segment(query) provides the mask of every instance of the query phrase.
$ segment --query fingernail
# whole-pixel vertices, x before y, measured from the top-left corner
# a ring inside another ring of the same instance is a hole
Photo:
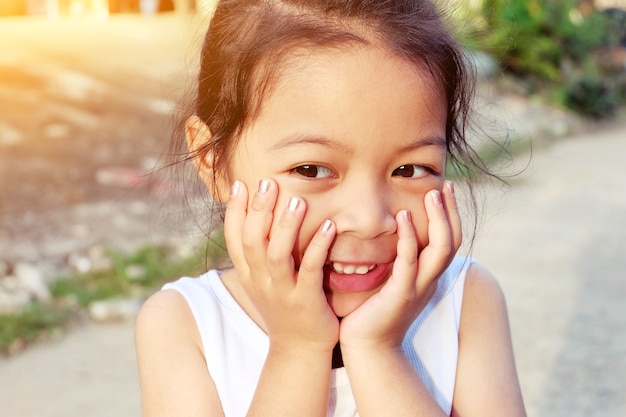
[[[232,184],[231,191],[231,197],[235,197],[238,193],[240,189],[241,184],[239,180],[238,182],[237,180]]]
[[[447,188],[451,194],[454,194],[455,191],[454,182],[450,181],[446,181],[446,186]]]
[[[323,232],[327,232],[330,228],[332,225],[332,221],[328,219],[326,219],[321,228],[322,233]]]
[[[292,212],[296,210],[299,204],[299,199],[296,197],[291,197],[288,202],[287,206],[287,210]]]
[[[412,216],[410,211],[408,210],[404,210],[403,215],[405,220],[410,223],[412,222]]]
[[[442,205],[440,193],[438,190],[434,190],[432,193],[432,197],[433,201],[436,205]]]
[[[258,193],[263,194],[267,192],[269,188],[269,183],[267,180],[263,179],[261,180],[260,181],[258,187]]]

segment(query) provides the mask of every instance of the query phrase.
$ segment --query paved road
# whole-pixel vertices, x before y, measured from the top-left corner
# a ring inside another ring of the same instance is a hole
[[[623,301],[626,296],[626,172],[626,123],[602,130],[565,139],[548,148],[536,152],[526,173],[513,181],[512,191],[505,196],[507,203],[494,203],[475,255],[495,272],[501,281],[508,298],[519,370],[530,416],[589,416],[618,417],[626,415],[626,308]]]
[[[511,180],[512,190],[490,195],[483,228],[473,254],[498,275],[508,298],[519,371],[530,417],[626,416],[626,309],[621,301],[626,295],[626,195],[623,185],[626,181],[626,124],[618,124],[579,136],[562,139],[549,146],[537,146],[528,170]],[[139,416],[139,399],[132,338],[132,322],[112,325],[84,325],[58,341],[33,348],[9,360],[0,358],[0,415],[14,417]],[[165,17],[151,21],[121,19],[92,28],[100,37],[76,37],[76,33],[88,33],[88,25],[75,22],[48,32],[36,42],[25,42],[28,27],[0,25],[0,42],[7,40],[6,33],[23,40],[24,47],[0,58],[2,65],[25,58],[33,68],[43,38],[49,43],[47,57],[61,56],[95,80],[107,80],[112,68],[103,57],[114,50],[117,54],[114,67],[133,83],[121,102],[133,104],[145,122],[164,115],[152,101],[163,93],[162,74],[179,71],[186,53],[174,50],[170,42],[163,56],[164,33],[180,26],[180,22]],[[62,211],[84,200],[87,208],[107,203],[112,191],[91,185],[93,169],[87,165],[85,174],[78,173],[75,178],[85,178],[84,194],[55,201],[53,209]],[[46,117],[37,119],[57,144],[71,143],[72,137],[64,138]],[[139,130],[126,118],[125,131],[119,137],[112,131],[110,147],[117,148],[114,137],[130,140]],[[128,212],[119,200],[101,217],[108,220],[112,213]],[[73,113],[85,132],[93,118]],[[31,244],[58,230],[42,230],[30,240]],[[66,98],[64,102],[81,109],[79,98]],[[85,50],[94,52],[82,62],[76,59]],[[114,91],[121,94],[120,77],[114,78]],[[18,233],[3,247],[11,249],[17,242]],[[42,100],[57,93],[48,85]],[[140,165],[129,153],[124,163]],[[62,46],[76,39],[73,52]],[[45,209],[49,199],[34,200]],[[45,68],[59,67],[58,62],[50,60]],[[111,115],[107,125],[114,125],[117,115]],[[58,184],[68,183],[67,177],[60,176]],[[90,161],[77,155],[72,161]],[[102,223],[111,229],[111,222],[95,220]],[[61,66],[62,73],[68,75],[68,67]],[[144,70],[148,70],[148,78],[140,78]],[[147,96],[150,103],[138,104]],[[62,232],[63,224],[54,224]],[[62,221],[76,221],[70,216]],[[106,144],[106,133],[100,139]],[[72,241],[80,243],[80,235]]]

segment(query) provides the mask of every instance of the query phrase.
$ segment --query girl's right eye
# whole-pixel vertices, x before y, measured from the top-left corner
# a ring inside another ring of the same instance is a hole
[[[328,178],[333,176],[333,172],[328,168],[316,165],[302,165],[297,167],[293,168],[292,172],[307,178]]]

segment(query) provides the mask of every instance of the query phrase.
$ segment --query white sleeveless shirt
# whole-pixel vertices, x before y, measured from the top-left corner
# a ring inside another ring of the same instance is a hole
[[[189,305],[196,322],[203,345],[208,371],[214,382],[226,417],[244,417],[250,405],[269,349],[269,338],[244,311],[224,286],[217,270],[212,270],[197,278],[184,277],[175,282],[167,284],[162,289],[173,289],[181,293]],[[440,278],[437,290],[432,299],[407,332],[403,344],[405,353],[442,409],[450,416],[458,356],[458,335],[465,277],[467,269],[473,260],[458,256]],[[328,411],[326,416],[339,417],[358,416],[356,407],[345,368],[332,369]]]

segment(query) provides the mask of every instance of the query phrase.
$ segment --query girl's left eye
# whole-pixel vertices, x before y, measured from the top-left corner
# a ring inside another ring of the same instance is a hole
[[[302,176],[309,178],[328,178],[333,176],[333,172],[328,168],[316,165],[302,165],[293,169],[292,171]]]
[[[397,168],[393,171],[392,176],[399,176],[405,178],[420,178],[431,172],[428,168],[419,165],[411,164],[408,165],[403,165]]]

